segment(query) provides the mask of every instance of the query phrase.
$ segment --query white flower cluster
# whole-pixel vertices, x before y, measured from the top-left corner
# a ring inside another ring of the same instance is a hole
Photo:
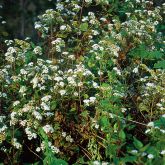
[[[67,133],[66,132],[62,132],[62,138],[63,136],[66,140],[68,142],[72,143],[74,141],[72,137],[70,136],[72,135],[67,135]]]
[[[3,135],[8,128],[4,121],[5,121],[6,117],[7,116],[0,116],[0,133],[3,133]]]
[[[36,46],[33,51],[36,55],[39,54],[37,55],[42,55],[42,48],[40,46]]]
[[[63,47],[65,47],[65,41],[62,38],[57,38],[51,42],[53,46],[55,46],[57,52],[61,52]],[[63,25],[63,26],[60,27],[60,30],[65,30],[66,26]],[[64,28],[65,27],[65,28]]]
[[[13,138],[12,141],[13,146],[17,149],[23,148],[22,147],[22,145],[18,142],[16,138]]]
[[[14,54],[18,52],[17,51],[14,47],[9,47],[6,53],[5,54],[5,58],[8,62],[13,63],[15,61],[15,57]]]
[[[48,141],[48,146],[51,150],[53,154],[54,153],[58,154],[60,152],[59,148],[58,148],[51,144],[53,143],[49,142]],[[36,148],[36,152],[44,151],[45,149],[45,144],[44,140],[41,144],[41,146]]]
[[[32,140],[33,138],[36,139],[37,138],[37,134],[31,131],[31,128],[27,127],[26,129],[25,127],[25,133],[26,133],[29,140]]]
[[[148,134],[148,133],[152,133],[153,130],[158,130],[163,134],[165,134],[165,129],[163,129],[159,127],[154,125],[154,122],[150,122],[146,125],[150,128],[146,129],[145,133]]]
[[[48,125],[43,126],[43,131],[44,129],[45,133],[53,133],[54,131],[53,127],[51,125],[47,124]]]
[[[88,106],[95,103],[96,101],[96,97],[91,97],[88,99],[83,100],[83,101],[86,107],[87,106]]]

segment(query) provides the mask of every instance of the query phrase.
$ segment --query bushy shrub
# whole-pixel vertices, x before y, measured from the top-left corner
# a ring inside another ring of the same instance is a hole
[[[1,100],[0,105],[1,115],[0,120],[1,126],[0,130],[1,152],[4,156],[3,162],[9,164],[18,164],[25,161],[25,154],[31,152],[33,160],[29,163],[44,164],[117,164],[153,164],[157,163],[161,164],[165,164],[165,142],[163,137],[165,132],[165,114],[164,53],[163,36],[158,27],[163,18],[165,4],[161,7],[154,7],[152,1],[129,0],[121,1],[94,0],[72,1],[59,1],[56,5],[56,9],[49,9],[43,15],[39,16],[39,20],[34,24],[41,39],[37,46],[29,39],[23,41],[18,39],[6,41],[8,48],[6,53],[2,55],[2,60],[0,68],[0,84],[1,90],[0,94]]]

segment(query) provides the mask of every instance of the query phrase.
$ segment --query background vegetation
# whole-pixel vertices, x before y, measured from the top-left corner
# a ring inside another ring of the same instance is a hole
[[[165,4],[161,1],[127,0],[93,0],[37,1],[24,0],[16,1],[2,1],[0,35],[0,57],[0,160],[2,164],[63,164],[81,164],[104,165],[113,164],[117,165],[132,164],[149,164],[165,164],[165,142],[164,138],[165,130],[165,58],[164,49],[165,45],[164,36],[165,28],[164,24]]]

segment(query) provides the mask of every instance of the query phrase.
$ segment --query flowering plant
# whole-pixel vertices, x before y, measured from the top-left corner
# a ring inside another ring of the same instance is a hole
[[[165,5],[161,7],[154,7],[152,1],[127,0],[123,1],[124,5],[120,5],[119,1],[96,0],[70,1],[71,0],[62,1],[58,0],[55,10],[49,9],[43,14],[35,24],[35,28],[38,30],[41,41],[36,46],[32,41],[28,40],[23,41],[18,39],[6,41],[8,47],[6,53],[2,55],[2,62],[0,66],[0,84],[1,90],[0,94],[1,102],[0,130],[1,150],[5,158],[4,162],[16,164],[26,160],[24,154],[28,153],[32,155],[32,159],[30,163],[59,164],[107,164],[111,163],[116,164],[125,164],[129,163],[134,164],[153,164],[158,161],[163,164],[165,152],[164,149],[165,143],[163,137],[165,131],[164,124],[165,96],[164,85],[164,69],[160,63],[164,58],[163,34],[159,32],[158,25],[161,23]],[[95,11],[91,11],[94,5],[99,12]]]

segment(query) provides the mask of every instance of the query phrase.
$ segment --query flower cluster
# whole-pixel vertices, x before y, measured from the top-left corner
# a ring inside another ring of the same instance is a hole
[[[39,16],[39,20],[35,23],[35,27],[39,32],[42,41],[36,45],[28,41],[16,40],[6,40],[7,50],[3,55],[3,61],[0,67],[0,88],[2,89],[0,93],[0,107],[2,111],[0,118],[0,132],[2,145],[1,150],[10,142],[14,148],[13,152],[21,152],[26,144],[26,140],[19,139],[19,136],[26,137],[28,142],[33,146],[31,150],[35,150],[35,155],[44,155],[44,162],[52,164],[57,161],[61,161],[52,156],[55,156],[70,161],[75,160],[72,164],[82,161],[82,164],[88,163],[97,164],[107,164],[111,163],[124,164],[130,163],[137,164],[154,164],[158,157],[163,163],[164,148],[160,146],[165,146],[163,136],[165,132],[164,124],[165,120],[165,97],[164,70],[160,60],[164,59],[162,42],[164,37],[157,27],[162,20],[162,12],[165,7],[154,7],[151,1],[129,0],[125,0],[123,6],[119,3],[114,4],[109,1],[102,0],[66,1],[58,0],[55,9],[47,9],[44,14]],[[97,5],[99,12],[90,11],[93,5]],[[79,151],[79,158],[74,156]],[[146,140],[144,146],[143,142],[144,136]],[[121,13],[116,16],[115,13]]]

